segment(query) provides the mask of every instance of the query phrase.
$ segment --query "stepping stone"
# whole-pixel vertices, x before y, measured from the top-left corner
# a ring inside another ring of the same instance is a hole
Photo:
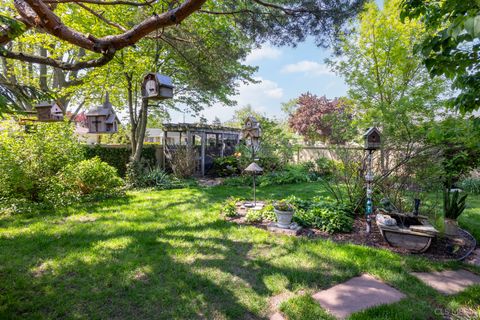
[[[269,320],[285,320],[285,319],[281,313],[279,312],[278,312],[274,313],[274,314],[270,316]]]
[[[478,249],[477,249],[470,255],[466,261],[468,263],[473,265],[480,266],[480,248]]]
[[[451,294],[455,294],[464,290],[468,287],[475,284],[480,284],[480,276],[465,270],[448,270],[443,272],[421,273],[411,273],[415,276],[421,280],[428,285],[440,292],[447,295]]]
[[[338,319],[344,319],[353,313],[359,311],[375,306],[397,302],[406,296],[404,294],[369,275],[364,274],[363,276],[353,278],[343,283],[326,290],[320,291],[312,296],[322,307],[328,311]]]

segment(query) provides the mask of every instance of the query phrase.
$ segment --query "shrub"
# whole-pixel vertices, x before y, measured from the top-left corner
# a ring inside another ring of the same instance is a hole
[[[329,198],[322,199],[317,197],[310,200],[303,200],[290,196],[289,201],[297,208],[294,220],[301,225],[308,227],[314,227],[329,233],[344,232],[350,232],[353,228],[353,224],[352,211],[346,205],[333,201]]]
[[[34,131],[28,133],[21,127],[16,124],[5,122],[1,124],[4,130],[0,131],[0,196],[4,202],[8,199],[25,200],[29,202],[53,205],[63,204],[65,199],[61,195],[63,191],[58,183],[58,174],[64,167],[82,160],[84,156],[83,151],[73,132],[73,127],[66,122],[54,123],[39,123]],[[52,191],[56,194],[51,195]]]
[[[263,220],[262,213],[260,210],[257,210],[249,209],[246,214],[245,218],[247,222],[252,223],[260,222]]]
[[[459,185],[460,188],[467,192],[475,194],[480,194],[480,178],[470,177],[471,178],[464,179]]]
[[[226,157],[216,158],[214,161],[213,167],[212,169],[212,173],[221,177],[231,176],[231,175],[239,173],[239,162],[237,158],[233,156],[228,156]]]
[[[72,194],[87,195],[106,195],[115,193],[117,188],[123,185],[123,181],[119,177],[115,168],[102,161],[97,157],[82,161],[76,164],[69,164],[61,171],[59,179],[62,186],[65,190],[69,190]]]
[[[321,157],[315,160],[315,167],[316,173],[322,176],[326,177],[331,176],[336,166],[334,161],[325,157]]]
[[[275,222],[277,220],[276,215],[274,211],[274,207],[273,204],[269,203],[265,203],[265,206],[260,210],[259,211],[261,212],[262,220],[271,221]]]
[[[167,148],[164,150],[166,151],[165,155],[167,159],[175,177],[180,178],[186,178],[190,177],[194,174],[196,165],[196,152],[193,148],[186,146],[177,146],[171,149]]]
[[[229,197],[224,203],[222,206],[221,213],[222,214],[227,217],[233,217],[237,215],[237,208],[236,204],[241,201],[241,198],[231,197]]]
[[[451,219],[457,219],[461,215],[464,210],[466,206],[465,202],[468,194],[462,195],[464,196],[459,196],[460,192],[458,191],[451,192],[449,189],[444,189],[444,217]]]

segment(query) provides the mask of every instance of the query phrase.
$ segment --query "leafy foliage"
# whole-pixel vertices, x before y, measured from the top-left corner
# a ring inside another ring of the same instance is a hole
[[[97,158],[84,161],[84,154],[82,148],[73,132],[73,127],[67,123],[48,123],[38,124],[35,131],[27,133],[19,126],[13,123],[3,122],[1,126],[5,129],[0,132],[0,202],[6,211],[18,213],[30,212],[38,209],[64,206],[85,195],[101,195],[114,193],[114,189],[122,184],[121,179],[116,175],[116,170]]]
[[[345,138],[346,133],[351,117],[348,113],[346,108],[345,101],[338,99],[329,100],[325,96],[319,97],[310,93],[305,93],[300,96],[297,101],[298,105],[294,113],[291,114],[288,121],[289,125],[294,131],[303,136],[306,140],[311,141],[322,140],[334,143],[343,142]]]
[[[98,145],[91,146],[89,145],[83,145],[82,147],[85,153],[86,158],[90,158],[99,157],[103,161],[107,163],[115,168],[121,177],[125,177],[127,170],[127,164],[129,163],[131,154],[131,149],[127,146],[117,146],[113,147]],[[147,145],[142,151],[142,158],[143,164],[147,167],[153,167],[157,166],[155,153],[156,151],[155,146],[151,146]]]
[[[294,220],[301,225],[308,227],[314,227],[329,233],[344,232],[351,232],[353,225],[352,210],[347,206],[341,203],[334,201],[329,198],[322,198],[316,197],[309,200],[303,200],[295,197],[291,197],[287,199],[296,209]]]
[[[330,64],[336,72],[343,76],[349,87],[348,92],[348,97],[351,101],[354,115],[353,126],[361,132],[366,128],[374,126],[378,127],[382,133],[384,147],[393,145],[404,148],[407,143],[417,143],[423,141],[426,134],[420,129],[423,124],[433,122],[435,115],[440,114],[446,103],[442,98],[449,95],[445,81],[441,78],[431,79],[429,73],[423,65],[421,56],[414,50],[415,43],[423,39],[425,32],[423,24],[416,20],[411,19],[402,23],[399,17],[399,6],[400,0],[385,1],[384,7],[381,11],[374,2],[367,3],[364,10],[360,15],[360,23],[355,33],[345,37],[340,48],[342,55],[341,59],[331,59]]]
[[[480,109],[480,101],[478,94],[480,87],[480,66],[478,58],[480,47],[478,40],[480,36],[480,4],[475,1],[458,1],[454,0],[438,1],[403,0],[401,16],[403,20],[420,18],[429,32],[419,43],[417,49],[421,53],[425,65],[432,76],[445,76],[453,81],[452,88],[461,92],[451,100],[453,106],[463,113]]]
[[[459,191],[453,191],[453,192],[449,189],[444,189],[444,217],[451,219],[457,219],[461,215],[464,210],[466,206],[465,202],[468,195],[469,194],[465,194],[461,196]]]
[[[476,177],[470,177],[461,181],[459,185],[461,189],[462,189],[467,192],[474,194],[480,194],[480,178]]]
[[[68,165],[60,171],[60,181],[64,188],[74,194],[82,195],[99,195],[114,194],[117,188],[123,185],[123,180],[119,178],[115,168],[102,161],[97,157],[81,161],[74,164],[72,163]]]
[[[227,217],[233,217],[237,215],[237,203],[241,201],[242,201],[242,199],[237,197],[229,197],[223,204],[222,206],[221,213],[222,214]]]
[[[213,163],[212,173],[221,177],[229,176],[240,173],[239,166],[239,162],[236,156],[226,156],[226,157],[222,157],[214,159],[214,165]]]

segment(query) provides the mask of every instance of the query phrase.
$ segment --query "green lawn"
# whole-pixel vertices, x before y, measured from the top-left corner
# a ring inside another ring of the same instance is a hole
[[[422,319],[441,318],[436,309],[479,309],[480,289],[476,286],[462,295],[445,298],[410,275],[409,271],[440,270],[447,267],[456,268],[461,265],[433,263],[416,257],[405,257],[386,251],[351,245],[342,245],[322,240],[311,240],[272,235],[266,231],[253,227],[239,226],[221,219],[218,214],[221,201],[230,195],[248,196],[251,189],[215,187],[208,189],[195,188],[152,192],[133,192],[123,199],[113,199],[87,205],[83,204],[60,213],[35,217],[5,217],[0,219],[0,319],[247,319],[268,318],[268,301],[270,297],[288,290],[297,293],[301,290],[308,294],[366,272],[382,279],[406,294],[407,298],[393,305],[375,308],[353,316],[356,319]],[[281,306],[291,319],[321,319],[326,314],[306,296],[300,295]],[[259,197],[279,198],[291,194],[306,197],[323,194],[322,187],[313,183],[259,189]],[[469,210],[465,219],[478,220],[480,202],[475,202],[478,208]]]

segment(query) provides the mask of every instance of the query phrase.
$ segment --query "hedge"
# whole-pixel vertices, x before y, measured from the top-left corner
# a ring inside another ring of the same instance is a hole
[[[118,173],[121,177],[125,177],[126,167],[129,162],[131,154],[131,149],[129,146],[111,147],[113,146],[95,145],[94,146],[88,145],[84,145],[85,155],[87,159],[93,158],[97,156],[103,161],[116,168]],[[142,152],[142,157],[145,162],[152,167],[158,164],[157,163],[155,153],[156,150],[155,146],[150,145],[144,145]]]

